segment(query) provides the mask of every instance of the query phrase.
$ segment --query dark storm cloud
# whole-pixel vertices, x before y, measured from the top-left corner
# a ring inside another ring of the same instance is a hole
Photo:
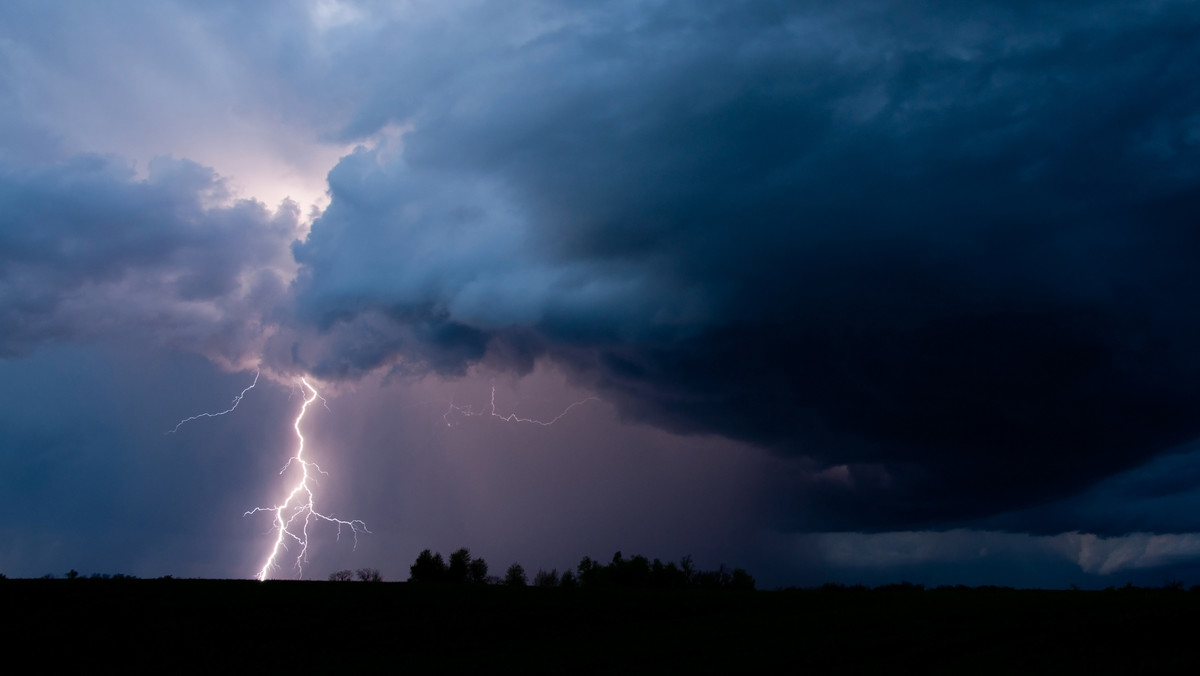
[[[1056,5],[843,3],[806,7],[764,2],[729,5],[613,3],[582,11],[533,2],[492,32],[466,14],[419,32],[399,21],[396,32],[415,37],[409,56],[389,68],[366,62],[375,41],[394,38],[383,25],[340,54],[345,73],[364,72],[372,93],[343,133],[349,138],[387,129],[387,139],[346,157],[329,175],[332,204],[296,252],[302,318],[326,332],[325,349],[296,347],[289,356],[325,376],[353,376],[398,360],[453,374],[481,358],[528,369],[534,356],[548,355],[618,403],[625,414],[675,431],[717,433],[813,461],[813,472],[781,481],[799,498],[787,503],[790,526],[871,528],[958,523],[1068,495],[1200,435],[1200,368],[1194,356],[1200,190],[1200,15],[1190,3]]]
[[[0,169],[0,317],[0,355],[9,357],[26,353],[44,342],[148,335],[151,341],[200,352],[221,363],[242,363],[261,339],[270,313],[277,311],[286,290],[287,245],[297,234],[297,209],[286,205],[273,214],[257,201],[229,201],[222,181],[209,169],[185,160],[162,158],[150,163],[146,179],[137,179],[130,168],[116,160],[98,156],[81,156],[34,170]]]

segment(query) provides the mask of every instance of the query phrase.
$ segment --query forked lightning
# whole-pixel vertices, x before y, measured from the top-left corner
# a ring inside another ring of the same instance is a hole
[[[273,543],[264,563],[256,575],[257,580],[264,581],[279,568],[279,559],[290,542],[298,548],[294,566],[301,577],[307,558],[311,524],[322,521],[336,525],[339,540],[344,528],[350,528],[357,548],[359,533],[370,533],[364,521],[353,519],[348,521],[317,511],[311,482],[315,482],[312,472],[325,473],[318,465],[304,458],[305,440],[301,426],[310,405],[319,399],[326,401],[306,378],[299,378],[301,392],[307,392],[293,426],[297,439],[296,450],[281,470],[282,475],[295,465],[299,467],[299,478],[281,503],[267,507],[257,507],[245,512],[244,517],[266,511],[273,514]],[[493,385],[489,409],[475,412],[470,405],[460,406],[451,402],[443,418],[450,426],[450,416],[454,413],[467,417],[487,415],[505,422],[551,426],[575,408],[598,398],[593,396],[572,403],[556,416],[546,421],[519,416],[515,412],[504,416],[496,411],[495,390]],[[256,386],[260,374],[256,373],[254,381],[237,395],[229,409],[214,413],[203,413],[181,420],[169,433],[174,433],[184,424],[200,418],[222,416],[234,411],[245,395]]]
[[[275,539],[269,555],[256,577],[260,581],[265,580],[278,566],[277,562],[282,550],[286,550],[289,539],[300,549],[294,563],[299,574],[303,576],[303,564],[307,559],[309,528],[314,521],[325,521],[337,525],[339,540],[343,527],[350,527],[355,539],[355,548],[358,542],[357,537],[360,532],[370,532],[362,520],[342,520],[316,510],[310,481],[311,477],[310,469],[325,474],[317,465],[303,458],[305,440],[301,430],[301,423],[310,405],[320,397],[318,391],[305,379],[301,377],[300,382],[310,394],[304,401],[293,425],[298,441],[296,452],[288,461],[280,472],[281,476],[294,464],[298,464],[301,472],[300,478],[282,503],[271,507],[258,507],[244,513],[244,517],[261,512],[273,512]]]
[[[302,392],[307,394],[293,425],[298,441],[296,450],[281,470],[280,475],[284,474],[294,464],[300,467],[300,478],[282,503],[272,507],[259,507],[245,512],[244,517],[260,512],[274,512],[274,542],[266,561],[255,577],[261,581],[266,579],[278,566],[277,560],[289,541],[295,542],[299,549],[295,565],[301,577],[308,550],[309,526],[315,521],[324,521],[337,525],[339,539],[343,528],[349,527],[354,535],[356,548],[358,542],[357,537],[360,532],[370,532],[362,520],[343,520],[317,511],[310,481],[311,477],[310,470],[325,474],[319,466],[303,457],[305,440],[301,430],[301,423],[310,405],[318,399],[324,400],[315,387],[302,377],[299,381]],[[254,381],[237,395],[229,409],[214,413],[204,413],[182,419],[168,434],[174,433],[184,424],[201,418],[222,416],[234,411],[247,393],[256,386],[261,372],[256,372]]]

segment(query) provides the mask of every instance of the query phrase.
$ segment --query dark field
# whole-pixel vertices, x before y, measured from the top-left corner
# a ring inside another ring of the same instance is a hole
[[[423,586],[403,583],[366,583],[79,579],[0,581],[0,594],[6,614],[3,641],[9,658],[33,650],[37,670],[84,655],[93,667],[108,665],[172,672],[205,671],[372,669],[495,673],[512,666],[526,673],[731,673],[785,667],[795,672],[1090,673],[1181,672],[1200,663],[1195,641],[1200,630],[1200,592],[1167,590],[1063,591],[983,590],[873,591],[679,591]]]

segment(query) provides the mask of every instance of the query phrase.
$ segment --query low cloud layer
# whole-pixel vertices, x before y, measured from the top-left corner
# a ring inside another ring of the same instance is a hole
[[[864,570],[969,563],[997,568],[1012,566],[1015,561],[1065,561],[1076,565],[1082,573],[1104,577],[1137,570],[1159,568],[1173,564],[1194,563],[1200,558],[1200,538],[1193,534],[1162,534],[1136,533],[1108,538],[1086,533],[1071,532],[1050,536],[1030,536],[1026,534],[967,530],[952,530],[943,532],[921,532],[909,531],[874,534],[852,533],[826,533],[814,537],[814,547],[825,563],[836,567]]]

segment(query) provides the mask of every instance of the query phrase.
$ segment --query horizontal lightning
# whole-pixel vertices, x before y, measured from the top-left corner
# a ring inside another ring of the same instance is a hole
[[[166,434],[174,434],[183,425],[187,423],[198,419],[216,417],[225,415],[234,411],[240,403],[244,396],[255,387],[258,381],[261,371],[256,371],[254,381],[233,399],[232,404],[227,410],[213,413],[203,413],[186,418],[178,422],[174,428],[166,432]]]
[[[589,402],[599,400],[593,395],[568,405],[562,412],[552,419],[545,421],[518,416],[515,412],[505,415],[497,414],[495,399],[496,388],[492,385],[491,392],[490,406],[488,410],[475,412],[470,405],[460,406],[450,402],[449,407],[442,417],[448,426],[453,426],[450,417],[453,412],[465,417],[470,417],[488,415],[508,423],[525,423],[543,426],[549,426],[557,422],[565,416],[573,409]]]

